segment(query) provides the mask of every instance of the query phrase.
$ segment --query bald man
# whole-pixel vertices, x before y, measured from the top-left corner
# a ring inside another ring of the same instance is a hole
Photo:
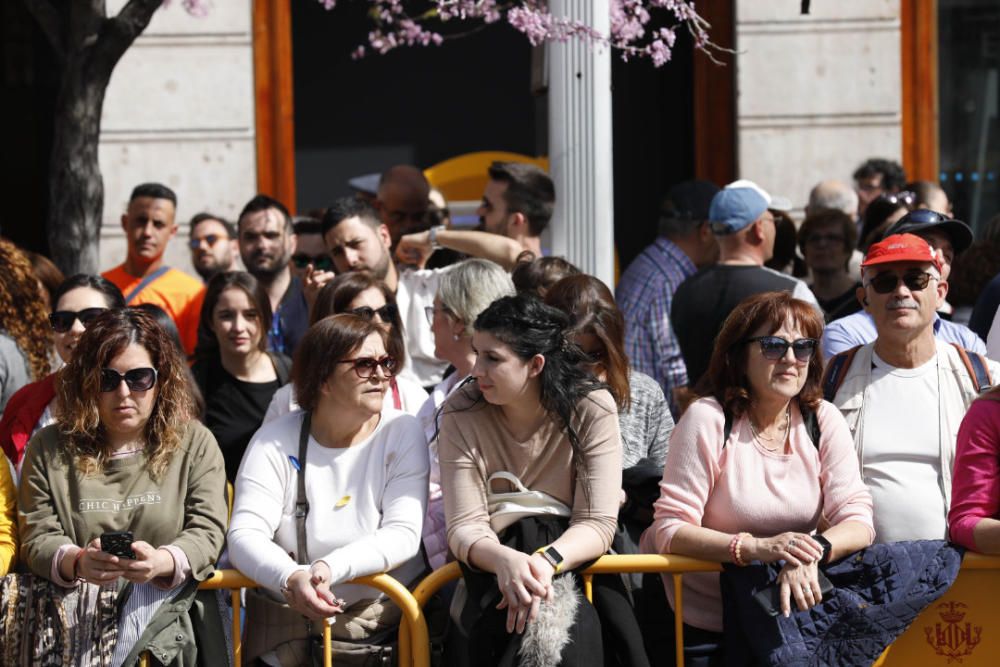
[[[402,235],[426,230],[430,225],[428,214],[429,204],[430,186],[421,170],[411,165],[395,165],[383,173],[379,184],[377,197],[374,203],[382,221],[388,228],[393,249]]]
[[[810,215],[826,209],[830,209],[842,211],[853,219],[857,218],[858,212],[859,198],[852,186],[841,181],[832,179],[819,182],[810,192],[808,205],[806,207],[806,216]]]

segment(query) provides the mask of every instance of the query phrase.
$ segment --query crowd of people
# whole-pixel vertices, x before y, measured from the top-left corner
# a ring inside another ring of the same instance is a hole
[[[907,571],[923,584],[907,608],[914,615],[950,586],[962,555],[954,546],[1000,554],[1000,296],[1000,245],[997,219],[978,235],[952,215],[946,194],[932,182],[907,183],[899,164],[873,158],[856,170],[853,184],[823,180],[810,192],[804,220],[795,223],[788,202],[744,178],[724,186],[696,180],[672,186],[663,200],[658,237],[624,270],[616,290],[543,249],[542,240],[557,192],[542,169],[514,162],[490,166],[476,230],[452,228],[446,203],[414,166],[392,166],[377,188],[298,218],[268,195],[253,196],[233,223],[209,212],[194,215],[186,232],[197,279],[164,263],[164,251],[178,231],[175,192],[156,182],[136,186],[121,220],[128,248],[123,263],[99,275],[70,275],[0,238],[0,448],[0,602],[3,664],[135,665],[142,654],[163,665],[228,663],[232,611],[223,597],[197,586],[216,568],[235,567],[260,586],[245,591],[244,661],[281,667],[315,664],[325,623],[345,660],[389,659],[402,611],[380,591],[351,581],[383,571],[410,587],[449,561],[458,561],[463,579],[435,602],[445,609],[435,634],[445,665],[672,665],[675,589],[654,576],[604,575],[594,579],[595,605],[583,604],[579,570],[606,553],[678,554],[726,564],[724,572],[685,575],[683,625],[687,665],[752,664],[774,649],[760,624],[814,624],[844,612],[825,602],[852,585],[877,608],[887,601],[872,593],[886,570],[845,578],[841,571],[934,548],[936,565]],[[844,641],[810,649],[856,659],[866,648]],[[964,280],[962,301],[949,303],[950,277]],[[875,617],[882,648],[896,637]],[[735,650],[737,636],[754,650]]]

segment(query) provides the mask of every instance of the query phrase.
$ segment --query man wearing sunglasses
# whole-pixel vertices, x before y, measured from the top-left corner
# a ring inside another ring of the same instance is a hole
[[[939,259],[942,282],[947,283],[955,257],[971,245],[973,238],[972,230],[965,223],[929,209],[916,209],[907,213],[887,230],[886,236],[897,234],[914,234],[928,243]],[[822,342],[824,358],[828,360],[839,353],[873,341],[877,334],[872,316],[867,309],[830,322],[824,331]],[[983,340],[966,326],[954,323],[935,315],[933,329],[936,336],[946,342],[954,343],[970,351],[985,355],[987,350]],[[946,313],[949,308],[943,295],[935,304],[935,309],[940,313]]]
[[[293,220],[293,232],[295,239],[295,251],[292,255],[290,267],[292,275],[300,281],[305,282],[311,265],[314,272],[325,272],[333,270],[332,260],[326,250],[322,235],[322,226],[319,220],[310,217],[296,216]]]
[[[159,183],[146,183],[138,186],[132,191],[126,211],[120,219],[127,246],[127,254],[124,263],[101,274],[120,289],[128,306],[152,303],[164,310],[174,320],[186,353],[192,356],[197,340],[197,330],[205,288],[196,278],[166,265],[163,260],[167,245],[179,229],[175,222],[177,196],[171,189]]]
[[[230,222],[210,213],[202,212],[191,218],[189,245],[193,267],[206,284],[215,274],[236,270],[235,258],[238,252],[235,229]]]
[[[938,339],[934,331],[937,304],[947,293],[940,257],[924,239],[911,234],[894,234],[871,246],[864,260],[860,297],[877,330],[876,340],[831,360],[823,386],[825,395],[842,411],[853,436],[865,481],[874,496],[876,539],[881,542],[947,538],[947,518],[951,493],[951,472],[959,426],[971,402],[977,398],[980,390],[1000,376],[1000,365]]]

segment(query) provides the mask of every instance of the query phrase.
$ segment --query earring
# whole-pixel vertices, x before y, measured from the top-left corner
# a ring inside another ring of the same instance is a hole
[[[453,341],[457,342],[458,341],[461,339],[461,336],[457,334],[453,334]]]

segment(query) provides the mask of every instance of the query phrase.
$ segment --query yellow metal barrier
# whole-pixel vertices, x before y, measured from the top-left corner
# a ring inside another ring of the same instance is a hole
[[[377,588],[395,602],[402,612],[398,648],[399,664],[417,667],[429,667],[430,648],[427,625],[420,605],[405,586],[388,574],[376,574],[354,579],[349,583]],[[238,667],[242,664],[242,637],[240,620],[241,600],[240,588],[257,588],[256,583],[236,570],[215,570],[199,587],[200,590],[230,589],[233,612],[232,630],[233,638],[233,666]],[[329,625],[323,624],[324,667],[332,667],[331,630]],[[140,657],[140,667],[149,667],[148,655],[144,654]]]
[[[957,665],[963,667],[994,666],[1000,653],[1000,578],[1000,557],[969,553],[964,558],[960,575],[947,593],[926,609],[896,641],[884,651],[872,667],[890,667],[918,665],[930,667]],[[585,593],[588,599],[592,599],[592,575],[597,574],[651,572],[671,574],[675,598],[675,635],[676,665],[684,666],[682,575],[686,573],[722,571],[719,563],[672,555],[612,555],[601,557],[582,572]],[[459,564],[452,562],[428,575],[412,593],[421,609],[440,588],[461,576]],[[405,630],[401,628],[401,645]]]

